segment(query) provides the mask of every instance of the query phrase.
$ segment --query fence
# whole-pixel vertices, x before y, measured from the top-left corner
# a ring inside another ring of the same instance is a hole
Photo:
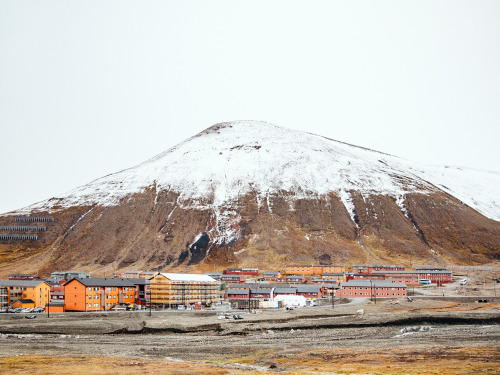
[[[16,217],[15,220],[17,222],[54,222],[54,218],[52,217]]]
[[[0,240],[36,240],[38,239],[38,235],[0,235]]]
[[[44,226],[0,226],[0,231],[46,231],[46,227]]]

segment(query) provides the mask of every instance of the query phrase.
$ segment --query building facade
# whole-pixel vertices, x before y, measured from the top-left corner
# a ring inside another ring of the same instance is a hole
[[[402,265],[384,265],[362,264],[354,264],[356,265],[352,265],[352,273],[371,273],[374,271],[404,271],[406,266]]]
[[[216,294],[217,284],[214,278],[207,275],[197,274],[159,273],[150,279],[150,300],[153,305],[169,305],[173,306],[194,304],[200,302],[203,304],[209,304],[216,301]]]
[[[129,279],[123,278],[88,278],[82,279],[76,278],[64,284],[65,290],[65,305],[67,311],[95,311],[110,310],[117,306],[134,304],[136,299],[136,287]]]
[[[406,284],[391,281],[379,280],[372,281],[370,280],[351,280],[341,284],[340,297],[354,298],[358,297],[379,298],[390,298],[407,297],[407,288]]]
[[[27,300],[32,300],[34,304],[34,307],[43,307],[50,302],[50,287],[44,280],[0,280],[0,287],[8,288],[8,303],[9,307],[13,307],[14,302],[22,299]]]
[[[294,265],[286,265],[286,275],[303,275],[308,276],[317,275],[321,276],[324,273],[345,273],[345,266],[339,265],[311,265],[298,264]]]

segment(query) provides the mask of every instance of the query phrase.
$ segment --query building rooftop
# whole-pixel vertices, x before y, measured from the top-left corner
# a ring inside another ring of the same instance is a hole
[[[134,279],[126,278],[76,278],[64,284],[65,286],[75,281],[79,282],[83,285],[87,287],[133,287],[136,285],[131,281]]]
[[[402,265],[389,265],[371,264],[353,264],[352,267],[382,267],[399,268],[403,268],[406,266]]]
[[[249,289],[227,289],[227,294],[245,295],[248,295],[249,293]]]
[[[201,274],[193,274],[173,273],[161,273],[161,275],[172,281],[187,281],[208,282],[212,282],[216,283],[216,280],[211,277],[207,275]]]
[[[368,287],[372,286],[377,287],[402,287],[406,288],[407,286],[406,284],[385,280],[349,280],[348,282],[342,283],[342,287],[346,286],[349,287]]]
[[[298,293],[316,293],[320,291],[321,290],[321,286],[319,285],[298,285],[296,288]]]
[[[20,299],[18,300],[22,303],[36,303],[31,299]]]
[[[0,286],[11,287],[35,287],[41,284],[41,283],[45,283],[45,280],[39,279],[35,279],[37,280],[0,280]]]
[[[295,294],[297,289],[295,288],[289,288],[284,287],[280,288],[275,288],[274,291],[275,294],[280,293],[291,293]]]
[[[385,274],[389,273],[394,274],[414,274],[418,273],[419,274],[424,273],[433,274],[437,274],[452,273],[452,271],[448,271],[428,270],[411,270],[407,271],[373,271],[372,274]],[[367,275],[365,274],[355,274],[358,275]]]

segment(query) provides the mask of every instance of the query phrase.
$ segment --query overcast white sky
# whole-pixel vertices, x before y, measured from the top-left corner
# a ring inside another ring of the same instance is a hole
[[[253,1],[121,1],[12,1],[0,0],[0,212],[6,212],[55,196],[110,173],[136,165],[216,123],[238,119],[261,120],[386,152],[425,164],[455,165],[500,171],[500,1]]]

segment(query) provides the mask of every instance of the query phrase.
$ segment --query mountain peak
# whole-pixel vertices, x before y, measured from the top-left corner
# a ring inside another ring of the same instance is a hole
[[[56,199],[29,207],[30,209],[92,205],[117,205],[122,199],[155,186],[157,191],[168,190],[177,191],[180,201],[187,205],[197,202],[205,202],[207,208],[233,205],[239,197],[251,191],[255,192],[263,198],[287,192],[288,199],[299,199],[333,193],[338,194],[349,210],[351,192],[359,193],[364,197],[375,195],[386,195],[396,199],[410,193],[427,193],[444,190],[496,220],[500,219],[499,205],[493,197],[497,187],[498,174],[486,174],[483,180],[493,180],[487,186],[492,192],[478,196],[475,181],[469,181],[470,173],[465,170],[455,170],[436,167],[424,167],[397,157],[305,132],[286,128],[262,121],[240,120],[216,124],[160,154],[137,166],[102,178],[75,189]]]
[[[52,216],[56,220],[34,242],[0,243],[0,250],[20,265],[27,251],[34,255],[32,264],[43,265],[47,272],[57,268],[102,267],[108,271],[130,267],[157,269],[194,266],[233,265],[256,267],[286,262],[403,262],[409,259],[436,262],[456,261],[467,262],[472,248],[478,255],[477,261],[487,261],[498,255],[500,239],[500,215],[500,174],[461,168],[427,167],[396,157],[301,131],[288,129],[260,121],[234,121],[214,125],[139,165],[101,178],[58,197],[0,217],[0,225],[10,226],[14,220],[13,215]],[[6,264],[0,272],[8,272],[12,264]]]

